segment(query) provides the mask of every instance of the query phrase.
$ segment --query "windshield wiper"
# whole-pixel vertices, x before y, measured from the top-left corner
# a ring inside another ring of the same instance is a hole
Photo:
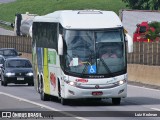
[[[107,71],[108,71],[111,76],[114,77],[113,73],[111,71],[108,66],[104,61],[103,58],[100,58],[100,60],[104,66],[104,67],[106,70]]]

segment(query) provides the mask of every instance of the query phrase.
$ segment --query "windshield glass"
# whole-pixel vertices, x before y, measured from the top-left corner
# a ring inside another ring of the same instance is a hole
[[[122,29],[113,29],[109,30],[65,30],[64,35],[65,48],[65,52],[63,56],[65,57],[65,65],[64,67],[66,71],[74,73],[83,74],[94,75],[92,74],[98,75],[107,74],[111,74],[124,70],[126,65],[125,56],[124,38]]]
[[[3,49],[5,50],[0,50],[0,55],[7,56],[17,56],[17,52],[15,50],[11,49]]]
[[[9,68],[31,68],[32,66],[29,60],[9,60],[8,62],[7,60],[6,67]]]

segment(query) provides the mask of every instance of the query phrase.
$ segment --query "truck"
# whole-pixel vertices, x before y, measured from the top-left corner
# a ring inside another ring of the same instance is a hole
[[[120,104],[122,98],[127,97],[127,82],[128,78],[127,71],[127,47],[129,52],[133,52],[133,41],[129,35],[125,34],[123,26],[117,14],[111,11],[93,10],[61,10],[41,16],[36,16],[33,21],[32,28],[32,61],[34,72],[34,82],[35,88],[40,95],[41,100],[45,101],[50,99],[52,95],[53,96],[58,97],[62,105],[66,105],[67,104],[74,99],[89,99],[100,100],[103,98],[111,98],[113,104],[118,105]],[[108,52],[110,57],[104,57],[102,56]],[[109,54],[111,54],[112,53],[117,55],[113,57]]]
[[[159,42],[160,38],[160,22],[156,21],[152,21],[148,22],[143,22],[139,24],[137,24],[137,26],[136,30],[133,35],[133,42],[155,42],[153,41]]]
[[[139,24],[137,24],[137,27],[135,33],[134,31],[133,38],[133,42],[148,42],[153,41],[153,40],[146,37],[146,34],[150,31],[154,32],[155,30],[155,28],[150,26],[149,23],[150,22],[143,22]]]
[[[15,20],[13,28],[14,26],[14,34],[17,36],[30,36],[31,32],[31,29],[34,17],[38,15],[36,14],[29,14],[29,12],[24,13],[26,14],[21,14],[19,13],[15,14]]]
[[[129,35],[133,38],[133,37],[137,35],[134,35],[136,29],[137,33],[138,32],[137,30],[141,28],[143,29],[144,27],[142,26],[145,26],[147,30],[148,29],[150,28],[146,26],[148,26],[148,22],[152,21],[156,21],[159,22],[160,20],[160,12],[157,10],[152,11],[154,10],[128,10],[124,9],[119,11],[119,16],[125,29],[126,29]],[[136,41],[135,37],[133,40]],[[136,25],[139,24],[139,26]],[[142,37],[144,37],[143,34]],[[139,41],[139,36],[138,39]]]

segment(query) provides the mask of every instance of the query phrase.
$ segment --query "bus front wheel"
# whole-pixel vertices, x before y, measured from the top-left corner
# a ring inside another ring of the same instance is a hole
[[[63,105],[67,105],[68,103],[68,99],[64,99],[61,94],[61,90],[60,81],[58,79],[58,93],[60,100],[61,104]]]
[[[61,99],[61,104],[63,105],[67,105],[68,104],[68,100],[61,97],[60,101]]]
[[[112,104],[115,105],[120,105],[121,99],[122,98],[112,98]]]

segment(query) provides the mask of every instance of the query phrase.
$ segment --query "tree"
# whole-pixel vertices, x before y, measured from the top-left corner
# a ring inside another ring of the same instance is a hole
[[[160,7],[160,0],[121,0],[126,3],[128,4],[126,6],[132,9],[149,10],[152,10],[150,9],[154,10],[158,10]]]
[[[158,38],[160,37],[160,22],[153,22],[149,23],[149,27],[151,28],[154,28],[154,30],[151,30],[151,29],[145,33],[147,34],[145,35],[147,39],[154,40],[154,41]]]

